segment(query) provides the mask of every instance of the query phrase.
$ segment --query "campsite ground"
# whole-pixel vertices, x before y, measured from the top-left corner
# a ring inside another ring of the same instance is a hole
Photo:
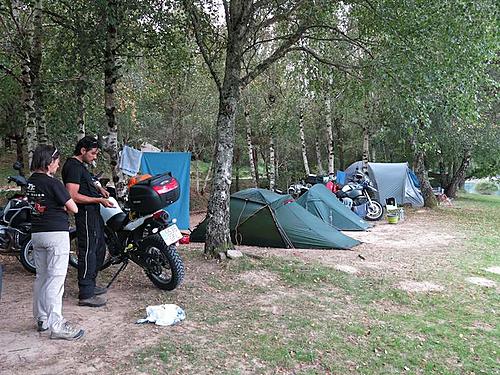
[[[240,247],[246,257],[223,263],[204,260],[201,244],[191,244],[180,248],[186,267],[186,282],[177,290],[168,294],[157,290],[137,267],[131,266],[121,275],[109,293],[109,303],[104,309],[76,307],[75,271],[70,269],[66,284],[64,304],[65,316],[87,330],[85,338],[77,342],[52,341],[36,333],[30,317],[32,276],[26,273],[15,259],[0,256],[0,260],[5,266],[2,299],[0,303],[0,374],[106,373],[239,374],[294,374],[359,373],[365,374],[434,373],[499,374],[499,330],[498,326],[499,296],[500,199],[468,195],[450,207],[442,207],[434,211],[412,209],[403,223],[392,225],[381,222],[368,232],[351,234],[365,242],[351,251],[294,250]],[[146,305],[176,303],[185,309],[188,319],[173,328],[134,324],[135,320],[144,316]],[[203,215],[195,215],[191,219],[198,222]],[[103,281],[111,275],[105,271]]]

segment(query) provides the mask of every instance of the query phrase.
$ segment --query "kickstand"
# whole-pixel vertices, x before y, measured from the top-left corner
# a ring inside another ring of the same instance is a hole
[[[106,289],[110,288],[110,287],[114,281],[120,273],[121,272],[125,269],[128,264],[128,259],[126,262],[125,260],[113,277],[106,287]]]

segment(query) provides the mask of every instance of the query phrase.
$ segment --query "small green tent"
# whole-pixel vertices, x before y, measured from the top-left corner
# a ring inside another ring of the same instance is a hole
[[[232,241],[236,244],[255,246],[289,248],[349,249],[361,243],[343,234],[306,210],[295,202],[290,195],[280,195],[269,190],[252,188],[237,192],[230,196],[230,228]],[[193,242],[205,242],[206,219],[193,230],[190,237]]]
[[[340,230],[361,231],[370,228],[369,224],[363,220],[337,199],[331,191],[322,184],[317,184],[313,186],[297,200],[297,203],[314,215],[318,217],[328,224]]]

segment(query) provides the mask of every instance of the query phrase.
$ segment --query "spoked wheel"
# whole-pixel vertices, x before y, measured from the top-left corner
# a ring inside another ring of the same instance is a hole
[[[184,265],[178,253],[175,245],[167,246],[159,235],[156,235],[145,238],[142,242],[140,246],[143,252],[141,256],[145,264],[145,272],[149,279],[159,288],[163,290],[173,290],[180,285],[184,277]]]
[[[70,247],[69,264],[74,267],[78,269],[78,244],[76,231],[72,231],[74,232],[70,232]],[[106,245],[106,250],[105,248],[106,253],[105,258],[103,264],[100,269],[101,270],[102,270],[110,266],[112,263],[110,260],[111,256]],[[107,242],[107,236],[105,231],[105,238]]]
[[[365,218],[370,221],[377,221],[381,219],[383,215],[383,208],[381,204],[377,201],[372,199],[370,204],[369,202],[367,208],[367,214]]]
[[[30,236],[23,244],[21,247],[21,250],[19,258],[21,263],[26,270],[34,274],[36,273],[36,270],[34,258],[34,252],[32,240]]]

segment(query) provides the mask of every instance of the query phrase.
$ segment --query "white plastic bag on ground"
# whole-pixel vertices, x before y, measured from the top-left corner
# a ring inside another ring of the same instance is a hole
[[[140,319],[135,322],[139,324],[144,323],[154,323],[161,326],[168,326],[176,324],[180,322],[186,318],[184,310],[180,307],[174,304],[162,304],[164,305],[148,306],[146,309],[147,317],[143,319]]]

